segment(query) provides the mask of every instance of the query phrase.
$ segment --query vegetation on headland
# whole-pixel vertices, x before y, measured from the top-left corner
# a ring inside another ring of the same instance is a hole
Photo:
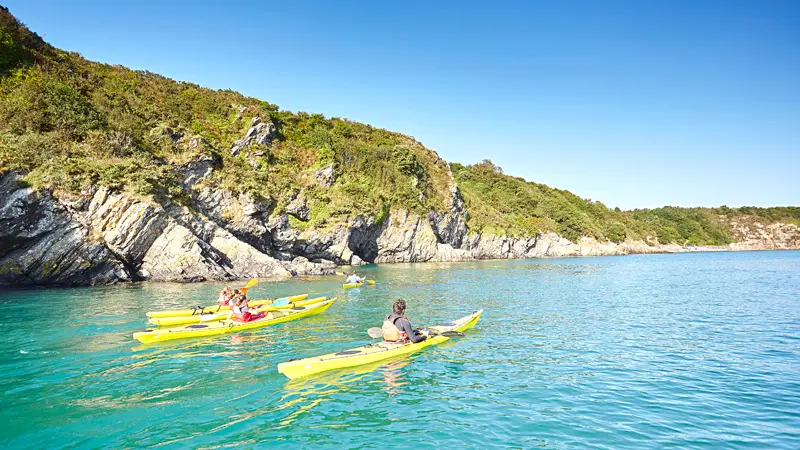
[[[470,229],[517,236],[529,236],[539,232],[553,231],[573,241],[583,236],[589,236],[601,240],[610,240],[617,243],[629,239],[665,244],[676,243],[683,245],[724,245],[733,241],[731,221],[750,222],[756,220],[766,223],[781,221],[791,222],[800,220],[800,207],[784,207],[764,208],[752,207],[730,208],[724,206],[717,208],[685,208],[668,206],[663,208],[622,211],[618,208],[610,209],[601,202],[581,198],[569,192],[504,174],[500,168],[486,160],[480,163],[468,166],[452,164],[452,170],[466,203],[469,214],[468,223]]]
[[[372,216],[381,221],[390,208],[402,208],[423,214],[432,209],[445,210],[450,193],[447,163],[411,137],[343,119],[280,110],[278,106],[227,90],[212,90],[190,83],[178,82],[156,74],[88,61],[79,55],[54,48],[19,23],[5,8],[0,7],[0,172],[21,171],[30,185],[60,193],[76,193],[89,184],[99,184],[138,196],[181,202],[186,194],[179,182],[178,167],[196,157],[211,157],[219,163],[210,182],[227,189],[273,200],[279,213],[296,193],[302,192],[308,201],[310,220],[306,223],[292,219],[295,227],[320,227],[358,215]],[[469,229],[524,237],[551,230],[573,240],[587,236],[619,242],[628,239],[643,239],[649,242],[719,245],[732,241],[730,220],[756,217],[766,222],[800,219],[800,208],[664,208],[628,211],[611,210],[600,202],[583,199],[571,193],[506,175],[489,161],[469,166],[452,164],[452,171],[467,206]],[[235,141],[242,138],[257,116],[277,126],[277,137],[271,144],[234,156],[230,150]],[[329,187],[319,186],[314,173],[331,163],[335,169],[335,183]]]

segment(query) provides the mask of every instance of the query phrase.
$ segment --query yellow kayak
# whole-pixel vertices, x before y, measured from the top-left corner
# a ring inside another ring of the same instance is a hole
[[[347,283],[343,284],[343,289],[348,289],[361,287],[364,283],[365,282],[360,282],[362,283]],[[374,285],[376,281],[372,280],[366,280],[367,285]]]
[[[336,300],[336,298],[306,306],[300,306],[285,310],[270,311],[265,318],[249,322],[243,322],[236,320],[224,320],[208,323],[187,325],[176,327],[151,329],[143,332],[134,333],[133,338],[143,343],[151,343],[177,339],[210,336],[255,329],[320,314],[330,307]]]
[[[398,356],[409,354],[446,341],[451,338],[445,336],[437,335],[418,343],[397,343],[381,342],[370,344],[357,348],[336,353],[302,359],[292,360],[278,364],[278,371],[291,379],[307,376],[331,370],[368,364]],[[480,310],[452,322],[427,328],[435,333],[443,333],[447,331],[464,331],[475,326],[484,310]]]
[[[219,321],[227,318],[230,313],[229,309],[221,312],[208,314],[199,314],[183,316],[152,318],[148,320],[149,325],[160,326],[172,326]],[[267,312],[277,310],[288,309],[299,306],[306,306],[324,301],[327,297],[318,297],[316,298],[286,304],[279,306],[274,306],[268,305],[255,308],[260,312],[263,311]],[[251,306],[255,301],[250,303]]]
[[[211,305],[203,308],[199,307],[189,308],[191,309],[171,310],[151,312],[146,313],[147,317],[152,318],[177,317],[194,315],[209,314],[231,310],[228,306]],[[286,299],[290,303],[301,301],[307,298],[308,294],[299,295],[274,299],[258,299],[249,301],[250,307],[255,307],[269,305],[276,301]]]

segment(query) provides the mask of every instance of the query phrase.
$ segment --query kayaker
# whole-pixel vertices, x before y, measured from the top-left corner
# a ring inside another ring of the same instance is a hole
[[[254,309],[249,307],[247,298],[245,294],[238,290],[237,291],[235,291],[239,294],[234,297],[234,303],[231,309],[234,316],[239,320],[243,322],[248,322],[262,318],[266,316],[267,312],[258,312]]]
[[[346,280],[346,283],[352,283],[356,284],[361,283],[364,281],[364,277],[359,277],[356,272],[354,272],[350,274]]]
[[[233,295],[233,293],[230,287],[226,286],[220,293],[219,297],[217,301],[217,302],[219,306],[224,306],[229,305],[229,303]]]
[[[404,300],[400,299],[393,304],[393,313],[389,315],[384,319],[382,329],[383,338],[387,342],[403,342],[410,341],[414,343],[423,341],[428,337],[428,333],[425,329],[421,332],[415,332],[412,327],[409,320],[403,316],[406,309],[406,304]]]

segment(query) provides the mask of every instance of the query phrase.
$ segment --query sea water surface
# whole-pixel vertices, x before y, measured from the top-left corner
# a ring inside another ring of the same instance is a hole
[[[0,448],[202,448],[275,446],[349,448],[486,448],[800,448],[800,252],[747,252],[401,265],[366,268],[363,272],[379,284],[343,292],[338,277],[261,284],[250,291],[250,298],[308,292],[341,298],[323,315],[242,334],[141,346],[130,335],[145,328],[145,311],[212,303],[222,283],[186,285],[151,283],[94,288],[6,290],[0,292]],[[483,318],[466,336],[387,363],[332,372],[290,382],[275,369],[281,361],[351,348],[370,342],[365,330],[379,324],[397,298],[406,299],[412,324],[441,323],[485,308]]]

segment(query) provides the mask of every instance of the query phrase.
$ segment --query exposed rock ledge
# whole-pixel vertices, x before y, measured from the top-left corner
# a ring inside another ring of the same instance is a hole
[[[617,244],[586,238],[574,243],[554,233],[544,233],[528,239],[468,232],[464,205],[455,182],[451,187],[451,200],[448,211],[431,213],[426,217],[396,209],[380,224],[372,218],[356,217],[350,223],[321,230],[298,231],[291,227],[287,214],[275,212],[272,203],[208,187],[198,182],[210,176],[216,162],[209,157],[196,159],[181,168],[190,200],[187,205],[157,204],[133,198],[98,187],[89,188],[76,198],[60,198],[19,185],[19,174],[0,175],[0,285],[86,285],[142,280],[183,282],[248,278],[283,278],[298,275],[332,275],[337,265],[379,263],[612,255],[668,252],[769,249],[800,249],[800,227],[793,224],[731,224],[738,242],[725,247],[684,247],[676,245],[649,245],[641,240]],[[297,195],[290,213],[303,220],[304,199]]]

